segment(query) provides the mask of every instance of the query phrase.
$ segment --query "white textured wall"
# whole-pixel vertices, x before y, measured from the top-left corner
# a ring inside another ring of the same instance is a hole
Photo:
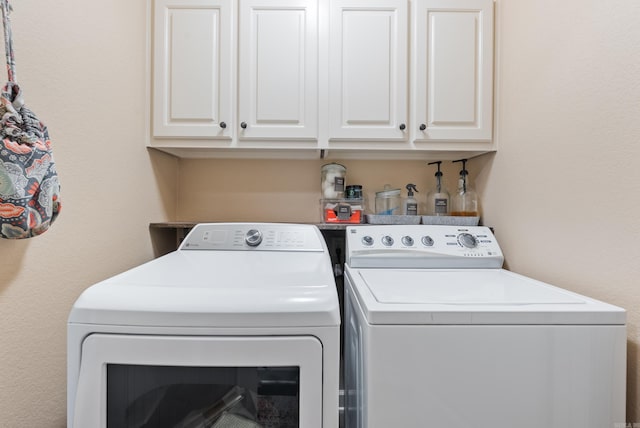
[[[311,221],[317,217],[314,189],[319,180],[320,160],[285,169],[288,163],[247,161],[188,161],[181,164],[179,197],[182,205],[176,212],[174,194],[178,185],[175,159],[144,150],[146,4],[129,0],[110,0],[102,2],[15,0],[13,17],[19,78],[24,87],[28,104],[49,125],[61,178],[64,209],[57,223],[45,235],[25,242],[0,241],[0,428],[42,427],[65,427],[65,331],[67,314],[75,298],[88,285],[152,257],[147,223],[169,219],[277,219]],[[468,166],[482,193],[485,222],[495,227],[511,269],[623,306],[629,311],[629,421],[640,422],[638,356],[640,338],[639,231],[640,89],[640,25],[640,4],[634,0],[607,2],[591,0],[499,0],[497,4],[498,42],[498,132],[500,143],[498,154],[474,161]],[[433,173],[415,162],[349,162],[349,172],[372,190],[388,181],[400,185],[410,181],[430,181]],[[228,178],[251,176],[252,169],[285,177],[276,181],[272,196],[260,173],[238,184]],[[302,200],[307,207],[279,217],[283,202],[297,204]]]
[[[144,1],[112,0],[98,2],[66,0],[54,1],[18,0],[11,2],[15,9],[12,16],[19,80],[24,89],[27,104],[49,127],[62,186],[63,210],[57,222],[43,236],[23,241],[0,240],[0,428],[61,428],[66,426],[66,319],[72,303],[82,290],[93,283],[153,257],[147,223],[173,217],[175,213],[176,160],[166,156],[148,153],[144,146],[145,126],[145,81],[146,5]]]
[[[178,204],[177,213],[180,221],[264,221],[321,223],[320,199],[321,195],[321,166],[329,162],[325,160],[235,160],[221,159],[213,160],[192,159],[180,161]],[[362,184],[367,213],[373,212],[376,192],[384,189],[385,183],[402,190],[403,197],[407,194],[405,187],[408,183],[416,184],[419,192],[415,195],[419,202],[419,212],[426,212],[426,195],[430,187],[435,187],[436,165],[429,166],[423,161],[378,161],[347,160],[339,162],[347,168],[346,184]],[[445,162],[442,169],[449,184],[454,185],[461,166]]]
[[[498,125],[499,147],[497,154],[472,162],[471,169],[478,172],[486,223],[493,225],[511,269],[623,307],[628,311],[628,421],[640,423],[640,376],[638,364],[640,339],[640,140],[640,3],[636,0],[603,1],[595,0],[503,0],[497,4],[497,21],[500,26],[498,45]]]

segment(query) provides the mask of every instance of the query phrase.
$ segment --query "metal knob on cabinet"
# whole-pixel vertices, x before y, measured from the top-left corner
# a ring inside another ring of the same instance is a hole
[[[246,129],[247,127],[247,123],[245,122],[241,122],[240,126],[242,129]]]
[[[402,124],[400,124],[399,128],[402,132],[403,131],[406,129],[406,126],[403,122]]]
[[[421,131],[422,131],[426,130],[426,126],[425,124],[421,124],[419,128]]]
[[[220,128],[225,129],[227,126],[228,125],[224,122],[220,122],[220,125],[219,123]]]

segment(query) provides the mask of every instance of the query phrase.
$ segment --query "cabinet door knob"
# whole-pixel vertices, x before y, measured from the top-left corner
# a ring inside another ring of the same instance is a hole
[[[399,128],[402,132],[403,131],[406,129],[406,126],[403,122],[402,124],[400,124]]]
[[[220,128],[225,129],[227,126],[228,125],[224,122],[220,122],[220,125],[219,123]]]
[[[426,126],[425,124],[421,124],[419,128],[421,131],[422,131],[426,130]]]
[[[245,122],[241,122],[240,126],[242,129],[246,129],[247,127],[247,123]]]

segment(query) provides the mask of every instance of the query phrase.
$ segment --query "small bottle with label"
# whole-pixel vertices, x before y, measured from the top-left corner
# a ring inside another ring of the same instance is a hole
[[[441,161],[428,163],[428,165],[437,164],[437,171],[435,174],[436,181],[434,186],[427,195],[427,215],[436,216],[443,216],[449,214],[449,194],[444,186],[443,174],[440,170]]]
[[[418,203],[414,196],[414,190],[417,194],[418,191],[415,185],[410,183],[405,186],[408,191],[408,195],[404,202],[403,207],[403,215],[409,215],[414,216],[418,215]]]

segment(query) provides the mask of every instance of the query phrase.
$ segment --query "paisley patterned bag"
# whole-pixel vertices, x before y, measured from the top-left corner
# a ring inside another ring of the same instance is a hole
[[[8,76],[8,81],[0,95],[0,237],[11,239],[29,238],[44,233],[58,216],[61,207],[59,193],[60,189],[47,128],[24,104],[22,91],[16,82],[13,46],[9,18],[10,7],[7,0],[0,0],[2,8]]]

